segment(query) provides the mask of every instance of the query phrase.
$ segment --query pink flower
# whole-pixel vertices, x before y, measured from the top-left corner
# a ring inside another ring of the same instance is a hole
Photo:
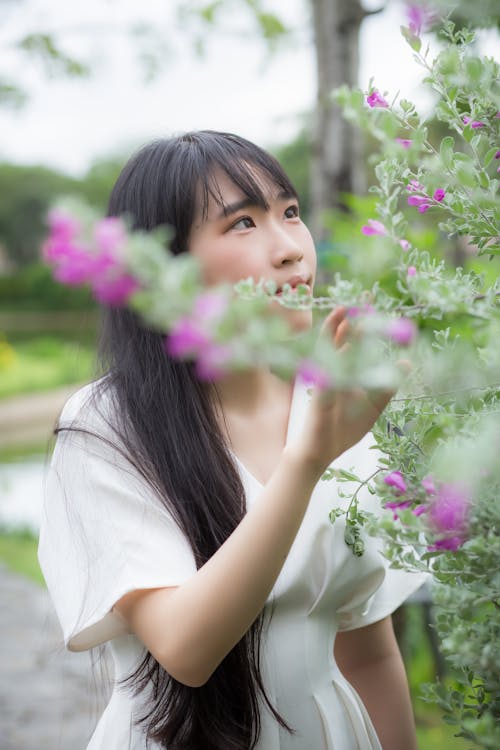
[[[104,276],[98,277],[91,279],[91,288],[97,300],[102,304],[117,306],[125,305],[131,296],[139,289],[140,285],[136,279],[122,269],[116,268],[111,272]]]
[[[367,104],[372,108],[388,108],[389,106],[388,102],[384,98],[377,89],[374,89],[370,95],[366,97]]]
[[[411,146],[413,142],[412,140],[408,139],[396,138],[395,141],[405,149],[409,149]]]
[[[446,194],[446,193],[444,189],[438,189],[434,192],[433,196],[434,200],[438,202],[441,202],[444,198]]]
[[[363,226],[361,230],[363,234],[368,236],[375,235],[387,235],[387,230],[383,224],[380,221],[372,219],[368,219],[367,224]]]
[[[222,291],[216,291],[210,290],[201,294],[196,300],[193,309],[194,316],[205,321],[215,322],[221,318],[227,310],[228,302],[227,296]]]
[[[435,495],[437,492],[432,476],[428,475],[422,479],[421,483],[425,490],[427,494],[431,495]]]
[[[415,266],[409,266],[407,270],[407,275],[410,276],[414,276],[417,274],[417,270]]]
[[[362,307],[356,306],[352,306],[347,309],[347,315],[350,317],[356,317],[360,315],[371,315],[375,312],[375,308],[370,303],[365,303]]]
[[[118,257],[126,243],[127,238],[124,224],[121,219],[114,217],[106,217],[97,223],[94,228],[94,238],[97,248],[101,251],[114,257]]]
[[[394,342],[402,346],[408,346],[414,339],[417,332],[417,328],[414,322],[407,318],[402,317],[390,321],[386,329],[386,335]]]
[[[80,223],[76,218],[60,209],[55,208],[48,211],[47,221],[50,232],[50,236],[52,240],[64,241],[68,242],[74,239],[81,231],[81,227]]]
[[[466,126],[470,124],[470,128],[477,129],[485,126],[485,123],[480,121],[474,120],[471,118],[467,116],[463,116],[462,120]]]
[[[92,279],[95,268],[95,256],[85,249],[69,245],[49,245],[45,243],[43,252],[46,259],[54,266],[53,275],[55,279],[61,283],[71,286],[80,286],[86,284]]]
[[[411,500],[407,500],[403,501],[393,501],[384,503],[384,508],[393,510],[393,520],[397,520],[399,518],[398,511],[411,507]]]
[[[456,534],[465,530],[467,523],[471,500],[470,494],[462,485],[455,483],[444,483],[440,487],[432,502],[429,512],[430,522],[437,533],[451,533]]]
[[[404,251],[408,251],[410,247],[410,243],[405,239],[400,239],[399,242],[399,244],[403,250]]]
[[[425,504],[418,504],[412,511],[413,515],[417,516],[417,517],[421,515],[426,512],[427,512],[428,508]]]
[[[408,205],[412,206],[416,206],[420,208],[421,206],[429,207],[429,201],[430,199],[426,196],[422,196],[412,195],[407,198]]]
[[[406,187],[406,189],[410,192],[425,192],[425,187],[420,183],[419,183],[417,179],[412,179]]]
[[[421,33],[429,30],[437,19],[437,13],[424,5],[420,4],[408,3],[406,9],[406,14],[408,22],[408,29],[416,36],[420,36]]]
[[[318,388],[320,390],[325,390],[332,386],[332,382],[331,378],[324,368],[310,360],[304,359],[299,365],[297,372],[297,376],[305,385]]]
[[[465,541],[462,537],[456,536],[454,537],[444,537],[438,540],[433,544],[427,547],[428,551],[443,551],[441,550],[456,551]]]
[[[438,550],[442,549],[455,550],[462,545],[466,538],[468,527],[471,502],[471,496],[469,490],[463,485],[456,483],[445,483],[440,486],[429,507],[428,523],[430,528],[434,533],[442,535],[429,549]]]
[[[496,159],[500,159],[500,150],[498,150],[495,154],[494,158]]]
[[[228,364],[230,360],[231,352],[229,346],[211,342],[202,348],[197,358],[195,367],[198,377],[202,380],[207,381],[211,381],[219,379],[225,376],[228,371]]]
[[[404,478],[401,472],[396,470],[397,471],[393,471],[384,477],[383,482],[388,485],[395,488],[398,494],[403,494],[406,492],[407,488]]]
[[[198,354],[202,349],[211,343],[211,339],[207,333],[189,317],[183,317],[173,326],[166,339],[166,349],[171,356],[178,358],[186,357]]]

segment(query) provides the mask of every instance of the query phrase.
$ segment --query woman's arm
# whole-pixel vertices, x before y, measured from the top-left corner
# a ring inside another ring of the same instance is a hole
[[[318,477],[314,471],[307,472],[299,461],[286,448],[279,464],[258,499],[223,545],[189,580],[175,588],[136,591],[123,597],[114,607],[127,620],[130,627],[164,668],[177,680],[193,687],[203,685],[222,660],[243,636],[260,613],[284,563],[299,528]]]
[[[359,441],[371,427],[392,394],[368,394],[357,388],[353,391],[314,393],[303,427],[293,444],[286,447],[274,472],[255,503],[223,545],[189,580],[175,588],[132,592],[121,599],[114,607],[127,621],[130,628],[165,669],[179,681],[194,687],[203,685],[224,658],[250,627],[261,611],[286,559],[301,524],[314,487],[326,467],[345,450]],[[348,327],[343,308],[339,308],[326,319],[326,330],[336,347],[343,345]]]
[[[407,679],[404,666],[392,626],[391,616],[366,627],[337,634],[334,651],[336,661],[342,673],[357,691],[366,707],[379,737],[383,750],[417,750],[415,727]]]

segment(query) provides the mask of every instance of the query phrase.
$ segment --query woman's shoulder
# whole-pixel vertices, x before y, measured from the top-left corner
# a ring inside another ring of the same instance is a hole
[[[73,427],[92,430],[99,429],[106,429],[114,410],[113,395],[113,390],[107,376],[105,376],[81,387],[72,394],[65,402],[58,418],[58,428],[63,429]]]

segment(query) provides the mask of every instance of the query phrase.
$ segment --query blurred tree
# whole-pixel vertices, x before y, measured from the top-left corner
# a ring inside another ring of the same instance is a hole
[[[46,231],[44,221],[47,210],[51,202],[60,194],[79,194],[78,182],[74,179],[48,168],[32,166],[20,166],[9,164],[0,164],[0,194],[3,198],[0,202],[0,242],[5,248],[9,259],[14,267],[20,267],[38,259],[40,242]]]
[[[112,188],[127,158],[127,154],[120,155],[118,154],[94,161],[79,184],[79,189],[85,200],[102,212],[106,212],[109,196]]]
[[[315,109],[310,137],[302,139],[311,156],[309,199],[309,222],[317,241],[325,240],[327,232],[322,216],[328,208],[346,208],[341,195],[347,192],[361,192],[365,190],[363,147],[362,139],[344,119],[330,95],[331,91],[342,84],[357,85],[359,52],[358,41],[360,27],[366,17],[382,10],[366,10],[359,0],[304,0],[304,11],[295,29],[291,29],[275,14],[268,10],[269,3],[264,0],[183,0],[179,6],[184,18],[196,18],[205,26],[220,26],[222,13],[236,8],[248,12],[254,19],[256,29],[267,42],[270,51],[275,51],[279,44],[291,38],[303,40],[305,35],[309,41],[313,40],[317,76]],[[199,33],[197,39],[198,47],[204,35]]]

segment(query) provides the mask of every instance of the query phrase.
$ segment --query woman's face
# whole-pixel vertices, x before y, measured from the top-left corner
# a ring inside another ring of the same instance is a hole
[[[188,250],[199,259],[205,283],[211,285],[226,282],[233,283],[251,277],[257,282],[262,279],[275,281],[279,290],[286,282],[294,288],[300,283],[307,284],[312,292],[316,270],[316,255],[313,241],[309,231],[300,218],[297,199],[293,196],[280,194],[280,188],[270,181],[262,181],[263,192],[269,209],[256,205],[222,172],[216,172],[215,177],[222,204],[210,198],[207,215],[203,218],[201,208],[189,235]],[[278,305],[280,311],[296,331],[310,327],[312,320],[311,310],[291,310]]]

